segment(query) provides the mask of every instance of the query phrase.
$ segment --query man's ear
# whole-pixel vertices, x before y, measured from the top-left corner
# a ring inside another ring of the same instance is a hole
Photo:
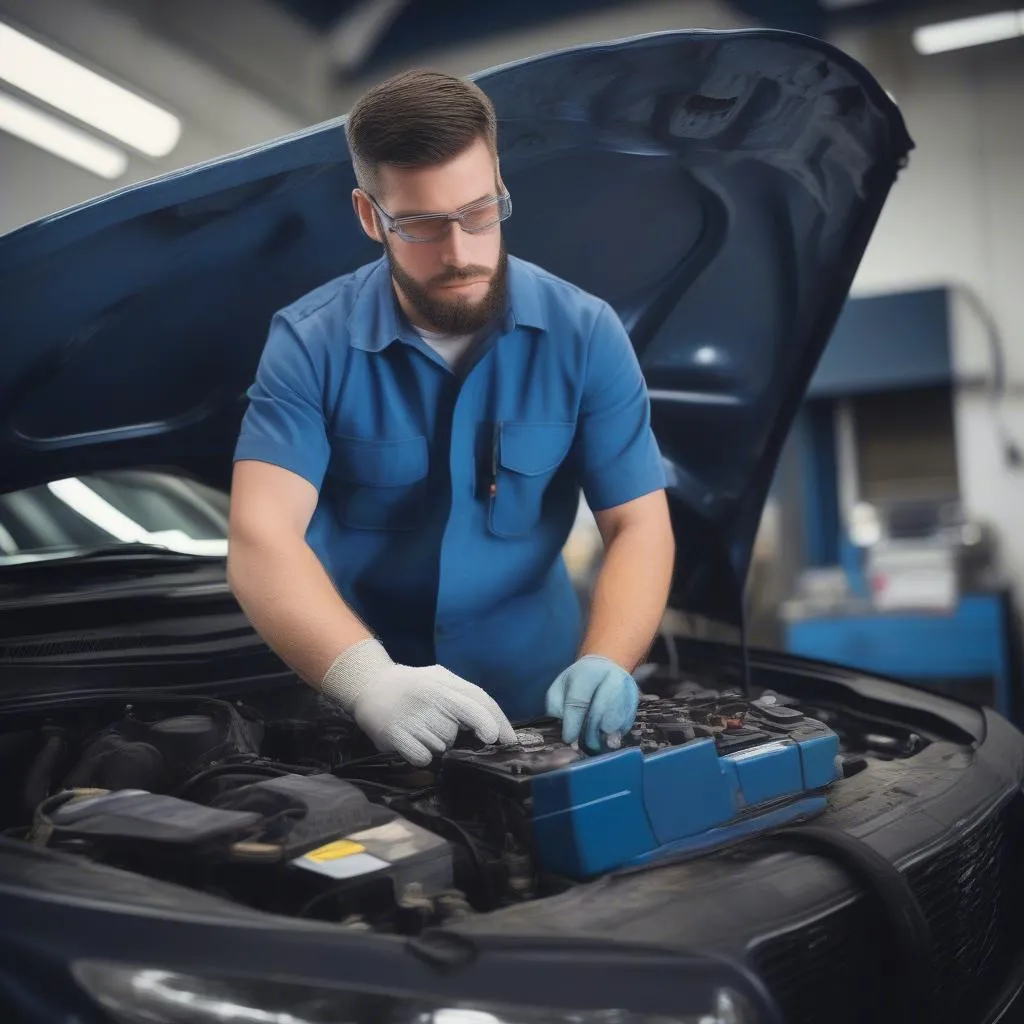
[[[361,189],[357,188],[352,191],[353,208],[365,234],[375,242],[382,243],[382,239],[379,222],[375,210],[367,195]]]

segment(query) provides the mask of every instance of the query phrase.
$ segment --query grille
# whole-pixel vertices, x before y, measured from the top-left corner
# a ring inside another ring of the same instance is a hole
[[[892,970],[889,963],[878,955],[883,943],[861,941],[878,926],[872,921],[870,909],[859,900],[814,923],[775,939],[762,946],[755,955],[756,967],[777,1002],[787,1024],[863,1024],[883,1021],[885,1010],[879,994],[885,986],[879,977]]]
[[[76,655],[112,652],[168,646],[179,641],[175,638],[153,634],[125,634],[108,636],[73,636],[65,638],[15,642],[0,646],[0,662],[8,661],[56,658]]]
[[[239,626],[236,615],[226,624],[215,623],[211,625],[207,616],[202,634],[186,632],[163,632],[155,629],[116,633],[98,632],[94,634],[80,633],[54,637],[32,638],[19,638],[0,643],[0,662],[47,659],[106,653],[126,653],[138,650],[183,647],[202,642],[239,640],[251,636],[251,629],[246,622]]]
[[[977,1019],[1003,982],[1024,937],[1024,815],[1018,799],[907,872],[908,879],[927,918],[933,942],[939,1024],[969,1024]],[[753,955],[754,964],[778,1002],[788,1024],[859,1024],[890,1019],[883,994],[901,984],[896,963],[877,917],[860,899],[821,920],[764,943]]]
[[[951,1024],[969,1021],[1002,984],[1022,937],[1021,903],[1024,863],[1020,807],[1015,805],[996,814],[926,862],[908,870],[908,878],[928,920],[933,939],[938,1004]]]

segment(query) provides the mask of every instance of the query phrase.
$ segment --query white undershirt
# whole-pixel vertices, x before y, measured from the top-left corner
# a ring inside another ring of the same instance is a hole
[[[478,337],[477,333],[462,334],[453,334],[430,331],[419,327],[415,327],[416,332],[429,347],[439,354],[452,369],[456,369]]]

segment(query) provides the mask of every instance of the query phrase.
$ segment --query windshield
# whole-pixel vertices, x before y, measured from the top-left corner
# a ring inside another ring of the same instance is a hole
[[[222,559],[227,554],[228,495],[186,478],[163,472],[132,470],[92,474],[53,481],[48,484],[0,496],[0,566],[65,557],[99,548],[123,545],[127,553],[136,545],[145,545],[185,554]]]
[[[227,557],[229,495],[188,478],[161,471],[121,470],[62,479],[20,491],[0,495],[0,568],[45,562],[104,559],[119,555],[145,557],[161,551],[212,559]],[[581,600],[587,605],[602,559],[602,544],[593,515],[581,497],[578,515],[564,550],[567,567]]]

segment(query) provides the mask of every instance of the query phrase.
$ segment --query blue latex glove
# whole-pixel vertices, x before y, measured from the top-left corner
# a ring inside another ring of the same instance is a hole
[[[583,746],[593,752],[619,745],[614,741],[630,729],[634,722],[639,700],[639,690],[633,677],[620,666],[601,656],[587,654],[561,673],[546,691],[546,714],[562,719],[562,738],[565,743],[575,743],[583,733]]]

